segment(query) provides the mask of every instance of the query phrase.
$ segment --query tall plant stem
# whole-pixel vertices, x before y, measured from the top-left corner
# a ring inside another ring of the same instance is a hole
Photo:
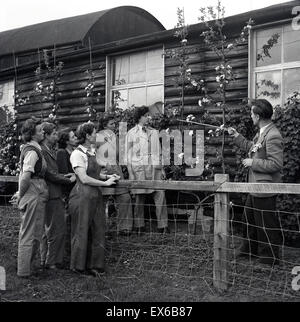
[[[38,47],[38,55],[39,71],[39,81],[41,81],[41,61],[40,54],[40,50]],[[43,121],[43,106],[41,96],[40,94],[39,97],[40,95],[39,100],[41,108],[41,118]]]
[[[57,115],[57,87],[56,89],[57,85],[57,76],[56,59],[56,46],[54,43],[54,50],[53,54],[54,60],[54,65],[53,69],[54,73],[53,78],[53,87],[54,101],[56,117]]]

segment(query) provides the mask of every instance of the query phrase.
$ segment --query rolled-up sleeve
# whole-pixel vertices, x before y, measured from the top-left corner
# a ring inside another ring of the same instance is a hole
[[[70,160],[73,170],[78,167],[81,167],[87,170],[88,161],[86,156],[84,154],[77,150],[74,150],[71,155]]]
[[[36,152],[31,150],[32,151],[29,151],[25,154],[23,162],[23,172],[29,172],[33,173],[35,172],[34,170],[36,163],[37,162],[39,158]]]

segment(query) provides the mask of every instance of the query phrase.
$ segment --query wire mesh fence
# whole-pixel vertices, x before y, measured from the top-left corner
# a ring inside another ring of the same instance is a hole
[[[173,301],[175,294],[185,294],[184,301],[221,300],[300,301],[300,296],[298,276],[300,272],[300,245],[289,243],[286,236],[291,234],[300,239],[299,213],[291,213],[275,211],[268,213],[278,218],[279,227],[273,228],[265,225],[259,226],[252,222],[247,215],[249,210],[264,213],[254,208],[215,198],[219,193],[215,192],[206,198],[198,199],[194,202],[167,203],[168,221],[169,232],[160,232],[157,227],[156,211],[153,203],[145,203],[145,230],[141,233],[133,231],[129,234],[118,234],[118,205],[110,199],[106,214],[107,223],[106,242],[106,259],[110,272],[105,279],[106,286],[115,296],[105,294],[112,300],[124,300],[120,293],[125,293],[133,299],[135,293],[144,290],[143,299],[147,301],[152,293],[157,297],[151,300],[159,300],[168,295]],[[8,201],[10,196],[3,197],[0,209],[0,266],[5,266],[6,261],[16,261],[19,223],[19,215],[17,210],[11,207]],[[296,217],[297,228],[290,228],[284,225],[282,218],[287,215]],[[266,241],[261,242],[250,233],[251,229],[262,229]],[[226,292],[219,292],[215,279],[226,284]],[[270,237],[275,230],[281,235],[279,242],[274,243]],[[229,214],[222,213],[220,218],[216,214],[221,204],[221,210],[227,209]],[[259,252],[265,246],[269,247],[270,251],[267,255]],[[265,264],[262,260],[268,258],[272,263]],[[258,250],[253,250],[253,244],[258,243]],[[250,247],[241,252],[242,247],[246,245]],[[60,283],[67,283],[67,278],[63,278]],[[271,251],[278,248],[276,256]],[[14,269],[10,269],[10,274],[15,274]],[[136,205],[133,200],[132,209]],[[138,285],[139,291],[133,287]],[[218,270],[222,271],[218,276]]]
[[[285,237],[288,234],[293,234],[300,242],[300,226],[298,225],[297,229],[290,229],[283,224],[282,217],[288,214],[278,211],[268,211],[267,216],[273,216],[278,222],[277,228],[268,226],[262,219],[262,225],[257,225],[250,222],[247,214],[249,211],[255,211],[257,216],[264,218],[265,212],[261,210],[237,205],[230,203],[229,207],[231,212],[229,223],[230,227],[228,237],[231,246],[227,250],[229,260],[227,264],[228,270],[228,283],[232,288],[236,287],[244,292],[256,294],[264,294],[268,296],[280,298],[287,298],[300,300],[300,294],[293,287],[293,269],[300,265],[300,244],[296,247],[288,242]],[[255,230],[260,231],[263,241],[258,237],[250,233]],[[289,213],[290,216],[300,217],[298,213]],[[278,238],[274,240],[274,233]]]
[[[211,214],[216,202],[203,203],[199,209],[193,204],[178,204],[169,206],[169,221],[170,233],[163,236],[157,232],[155,218],[149,218],[146,227],[146,232],[140,236],[134,234],[127,236],[119,236],[116,223],[117,219],[116,213],[111,214],[108,218],[109,228],[109,258],[115,263],[116,267],[121,266],[125,269],[137,272],[154,272],[161,274],[173,275],[179,279],[196,279],[204,283],[208,293],[213,289],[213,275],[214,253],[216,246],[214,242],[214,219]],[[287,233],[292,233],[300,239],[300,225],[298,230],[283,228],[280,217],[288,213],[274,212],[274,216],[279,217],[280,227],[277,232],[282,235],[281,244],[273,244],[269,241],[262,243],[258,242],[260,249],[264,246],[278,247],[280,251],[277,257],[251,252],[251,248],[247,251],[242,252],[243,245],[256,241],[244,235],[244,231],[248,231],[249,227],[262,228],[251,224],[245,220],[246,207],[231,202],[227,205],[230,210],[230,217],[227,222],[229,229],[225,236],[228,240],[228,247],[222,249],[227,253],[226,259],[222,261],[227,272],[228,291],[245,295],[260,296],[270,300],[300,300],[300,293],[293,289],[292,283],[294,278],[293,269],[300,266],[300,247],[289,246],[284,237]],[[262,226],[268,239],[268,231],[277,230]],[[264,259],[269,259],[270,263],[260,263]],[[300,214],[290,213],[289,214],[298,218]],[[150,203],[144,207],[154,207]]]

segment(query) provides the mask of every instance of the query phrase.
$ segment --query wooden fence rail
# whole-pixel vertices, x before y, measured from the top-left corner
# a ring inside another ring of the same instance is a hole
[[[135,180],[120,180],[117,186],[120,187],[125,187],[137,189],[145,189],[145,188],[157,190],[170,190],[193,191],[232,193],[255,193],[290,194],[300,194],[300,184],[274,183],[240,183],[224,181],[219,182],[213,181],[175,181],[161,180],[163,181],[155,180],[157,181],[145,180],[141,181]],[[12,176],[0,176],[0,183],[14,182],[18,183],[18,177]]]

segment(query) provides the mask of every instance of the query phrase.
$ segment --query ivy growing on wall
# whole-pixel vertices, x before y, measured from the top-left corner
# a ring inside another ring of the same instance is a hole
[[[9,175],[13,176],[18,175],[20,170],[18,161],[19,161],[20,148],[21,138],[18,134],[18,126],[16,122],[15,116],[8,111],[7,112],[9,115],[9,122],[1,125],[0,132],[0,175],[9,176]]]
[[[284,159],[283,178],[283,182],[288,183],[300,183],[300,165],[299,161],[300,145],[300,92],[294,92],[287,100],[287,101],[283,107],[277,106],[275,109],[274,122],[282,134],[284,141]],[[299,241],[299,217],[298,217],[300,205],[300,197],[297,195],[285,195],[278,195],[277,205],[277,209],[281,211],[281,216],[284,228],[285,228],[285,236],[288,242],[292,242]]]

